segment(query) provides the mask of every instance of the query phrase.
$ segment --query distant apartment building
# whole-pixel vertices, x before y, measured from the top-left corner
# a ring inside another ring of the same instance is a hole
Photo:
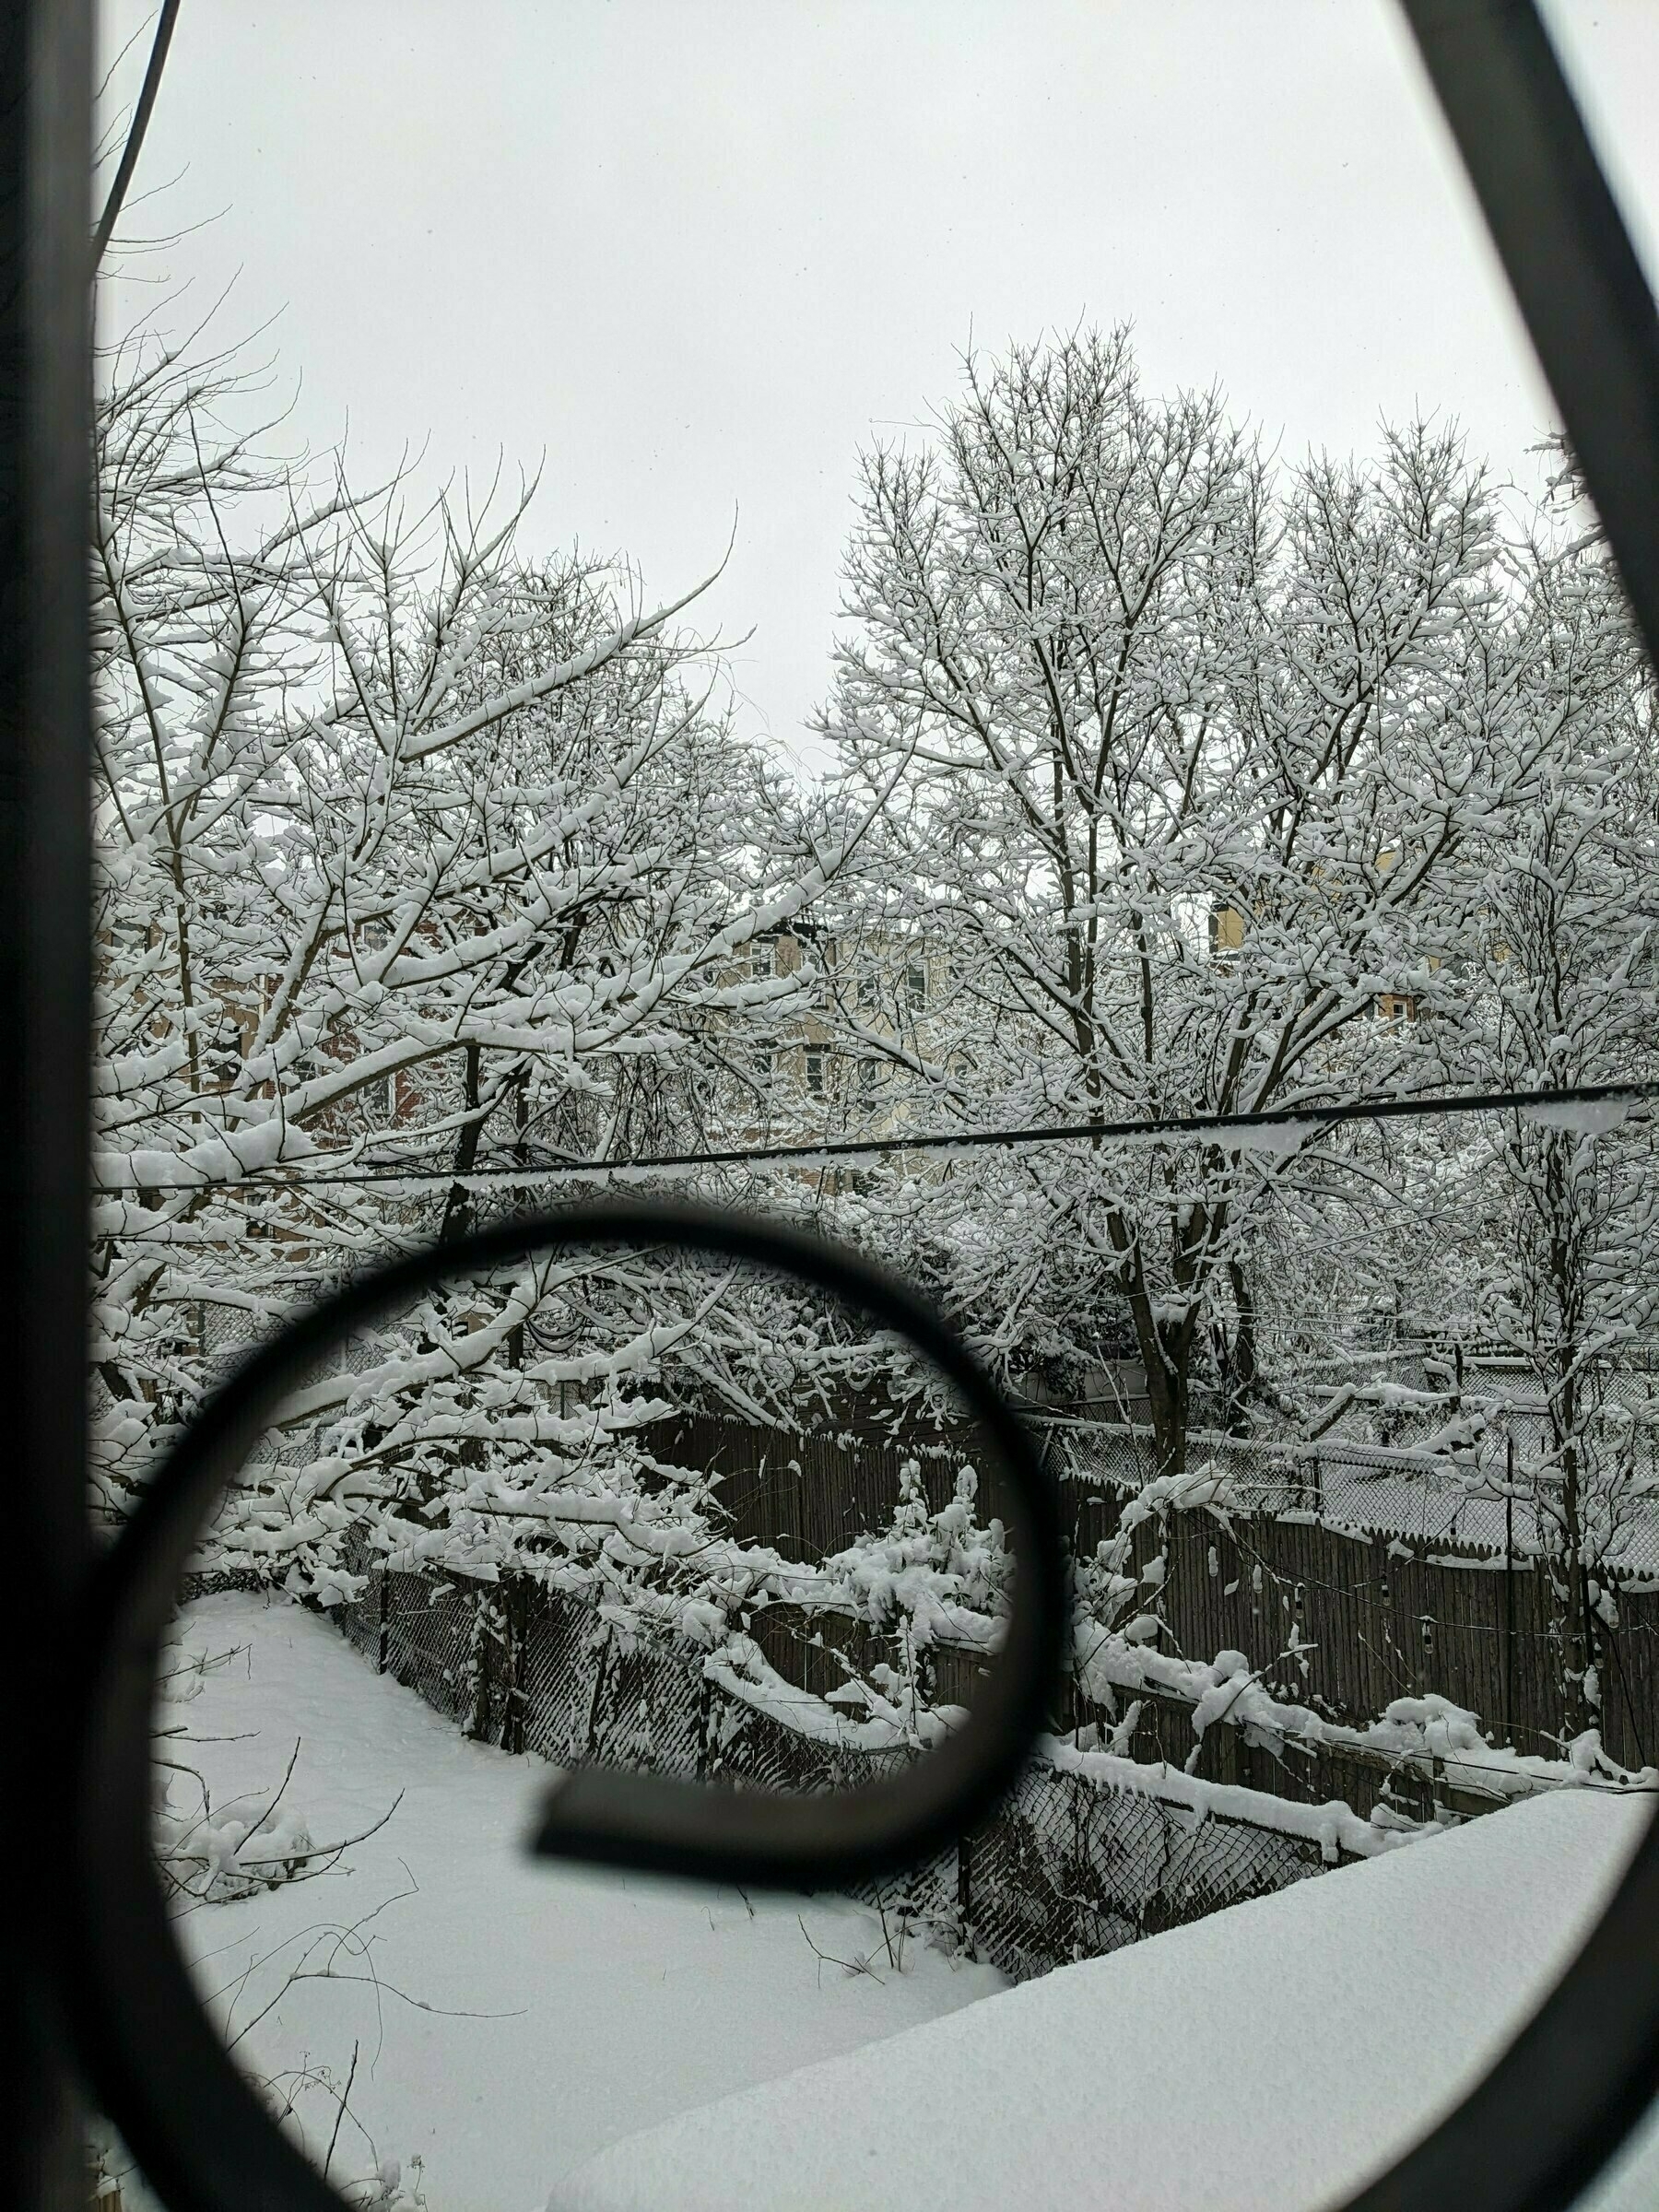
[[[781,1014],[775,1032],[754,1062],[750,1095],[731,1112],[725,1141],[747,1144],[891,1138],[912,1127],[904,1064],[939,1049],[936,1017],[947,993],[949,964],[942,951],[912,934],[888,930],[838,931],[799,919],[758,940],[733,977],[804,977],[808,984],[803,999]]]

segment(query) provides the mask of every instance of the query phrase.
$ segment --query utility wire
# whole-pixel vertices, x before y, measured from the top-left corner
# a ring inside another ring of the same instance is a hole
[[[809,1167],[918,1152],[953,1152],[1089,1140],[1161,1142],[1179,1135],[1234,1135],[1241,1149],[1280,1150],[1278,1143],[1253,1148],[1248,1140],[1255,1133],[1285,1132],[1293,1145],[1301,1132],[1332,1127],[1346,1122],[1430,1118],[1513,1110],[1544,1115],[1584,1110],[1591,1126],[1595,1110],[1610,1111],[1659,1101],[1659,1081],[1539,1089],[1358,1098],[1335,1103],[1233,1114],[1203,1114],[980,1131],[916,1134],[878,1139],[841,1139],[759,1147],[658,1154],[620,1161],[549,1160],[476,1163],[465,1171],[426,1165],[422,1160],[366,1160],[351,1168],[307,1173],[305,1162],[277,1163],[271,1171],[231,1180],[94,1183],[94,1195],[106,1196],[329,1185],[461,1184],[497,1180],[544,1181],[551,1177],[585,1181],[736,1165]]]
[[[137,163],[160,84],[181,0],[163,0],[146,74],[118,166],[93,241],[93,268],[96,273],[109,243]]]

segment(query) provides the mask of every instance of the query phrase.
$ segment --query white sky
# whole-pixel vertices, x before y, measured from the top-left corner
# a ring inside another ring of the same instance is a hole
[[[1367,446],[1380,414],[1449,413],[1506,469],[1521,469],[1547,406],[1393,7],[1382,0],[186,0],[136,189],[171,188],[130,215],[128,230],[196,229],[144,265],[189,286],[192,315],[236,277],[218,328],[227,337],[265,321],[306,441],[326,448],[349,426],[355,473],[367,481],[426,441],[428,477],[546,461],[524,544],[629,551],[654,602],[714,566],[736,512],[736,548],[699,623],[755,635],[733,658],[746,720],[804,761],[803,723],[824,692],[857,448],[917,422],[952,390],[960,347],[1129,317],[1152,386],[1216,382],[1288,453]],[[1651,0],[1554,0],[1549,12],[1652,269],[1659,224],[1659,7]],[[105,0],[106,53],[148,18],[137,0]],[[141,39],[114,88],[130,100],[147,48]],[[114,314],[155,303],[128,285]]]

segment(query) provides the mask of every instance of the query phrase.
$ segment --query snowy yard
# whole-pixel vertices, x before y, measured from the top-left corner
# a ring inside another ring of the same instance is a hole
[[[1099,2202],[1100,2147],[1109,2140],[1118,2212],[1199,2203],[1292,2212],[1333,2200],[1478,2070],[1569,1953],[1648,1816],[1645,1804],[1562,1792],[998,1995],[999,1975],[912,1944],[895,1971],[877,1915],[849,1901],[794,1902],[535,1865],[518,1854],[538,1767],[465,1740],[409,1691],[368,1669],[328,1625],[284,1602],[236,1594],[200,1601],[185,1615],[184,1645],[212,1664],[182,1713],[223,1818],[237,1793],[269,1792],[300,1746],[287,1800],[320,1842],[394,1814],[326,1877],[192,1912],[182,1924],[203,1983],[253,2071],[281,2080],[321,2157],[338,2105],[317,2074],[352,2088],[333,2159],[335,2181],[363,2181],[389,2159],[435,2212],[526,2212],[542,2204],[610,2212],[668,2201],[737,2206],[882,2206],[926,2195],[947,2114],[953,2198],[964,2210]],[[1594,2203],[1610,2212],[1653,2202],[1659,2130],[1651,2125]],[[884,2107],[934,2114],[926,2127],[885,2132],[878,2166],[861,2114]]]
[[[912,1944],[891,1971],[877,1915],[846,1900],[807,1903],[740,1895],[529,1862],[516,1848],[529,1818],[539,1765],[466,1741],[408,1690],[370,1670],[329,1625],[285,1602],[236,1594],[199,1601],[185,1615],[184,1640],[194,1653],[236,1655],[205,1674],[201,1693],[181,1710],[194,1738],[218,1737],[188,1754],[209,1780],[221,1815],[234,1794],[275,1788],[299,1739],[288,1799],[319,1842],[363,1829],[402,1796],[393,1818],[331,1875],[248,1900],[199,1907],[182,1923],[188,1945],[231,2033],[252,2021],[297,1966],[333,1972],[292,1985],[238,2050],[262,2077],[321,2067],[342,2083],[359,2053],[350,2112],[335,2149],[334,2178],[354,2182],[386,2158],[424,2160],[420,2184],[433,2212],[529,2212],[562,2171],[619,2138],[691,2108],[934,2018],[1002,1986],[999,1974]],[[299,2098],[308,2137],[323,2155],[334,2120],[334,2100],[314,2088]],[[815,1956],[807,1936],[835,1960],[874,1959],[872,1972],[849,1972]]]

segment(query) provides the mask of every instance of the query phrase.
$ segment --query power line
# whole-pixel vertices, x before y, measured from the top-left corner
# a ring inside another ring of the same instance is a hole
[[[429,1166],[421,1160],[367,1160],[350,1168],[305,1173],[303,1162],[279,1163],[268,1171],[229,1180],[94,1183],[94,1195],[112,1196],[271,1188],[420,1183],[466,1186],[479,1181],[612,1180],[712,1167],[751,1166],[818,1167],[922,1152],[947,1153],[1077,1141],[1163,1142],[1172,1136],[1232,1134],[1240,1149],[1288,1150],[1302,1133],[1349,1122],[1442,1117],[1505,1111],[1569,1116],[1563,1125],[1594,1127],[1597,1115],[1659,1100],[1659,1081],[1539,1089],[1358,1098],[1335,1103],[1231,1114],[1202,1114],[947,1133],[935,1132],[875,1139],[841,1139],[759,1147],[658,1154],[623,1161],[548,1160],[476,1163],[465,1171]],[[1287,1142],[1251,1147],[1252,1135],[1284,1132]]]
[[[134,174],[157,98],[179,9],[180,0],[163,0],[147,66],[117,169],[93,241],[93,271],[100,265]]]

